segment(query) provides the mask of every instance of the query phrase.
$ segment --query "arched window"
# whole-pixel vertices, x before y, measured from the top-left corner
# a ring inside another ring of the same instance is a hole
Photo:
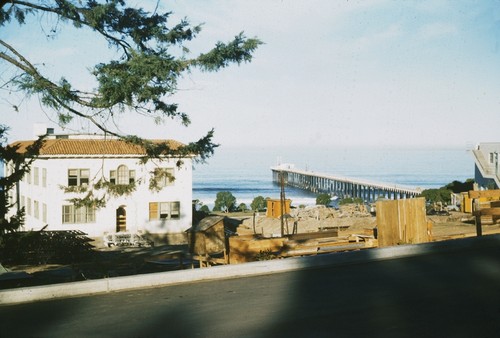
[[[129,171],[127,166],[125,165],[120,165],[117,169],[117,184],[120,185],[128,185],[129,183]]]
[[[122,165],[118,166],[117,170],[111,170],[110,173],[110,183],[112,184],[123,185],[133,184],[135,181],[135,170],[129,170],[127,166],[125,165]]]

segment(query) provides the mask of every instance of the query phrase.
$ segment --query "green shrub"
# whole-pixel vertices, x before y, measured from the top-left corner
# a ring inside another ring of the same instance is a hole
[[[3,245],[0,251],[0,255],[3,263],[12,264],[35,264],[35,265],[52,263],[55,264],[68,264],[78,262],[87,259],[93,251],[93,246],[88,242],[92,241],[82,233],[74,231],[29,231],[27,232],[14,232],[5,235]]]
[[[229,212],[234,210],[236,202],[236,198],[233,196],[231,192],[227,191],[222,191],[217,193],[216,198],[214,205],[213,211],[220,211]]]
[[[262,196],[258,196],[254,198],[250,206],[252,210],[257,211],[265,209],[267,207],[266,203],[266,199]]]
[[[326,193],[322,193],[322,194],[317,195],[316,200],[316,205],[325,205],[325,206],[329,205],[331,201],[331,197],[330,195]]]
[[[353,198],[349,197],[347,198],[343,198],[339,201],[339,205],[354,204],[363,204],[363,200],[360,198]]]

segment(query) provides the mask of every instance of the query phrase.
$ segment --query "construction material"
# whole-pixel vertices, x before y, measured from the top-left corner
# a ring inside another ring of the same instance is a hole
[[[377,232],[378,243],[380,247],[404,244],[412,244],[428,242],[430,239],[430,231],[426,217],[425,198],[410,199],[383,201],[376,202]]]
[[[267,252],[279,252],[283,246],[283,244],[286,239],[282,237],[272,238],[264,238],[257,236],[251,235],[249,236],[233,236],[229,238],[229,260],[230,264],[235,264],[254,261],[259,254]]]
[[[496,200],[500,199],[500,189],[497,189],[493,190],[473,190],[469,191],[468,196],[469,194],[469,198],[475,199],[480,198],[488,198]]]
[[[286,214],[290,213],[291,200],[289,199],[284,199],[282,202],[281,199],[267,199],[266,201],[267,205],[266,214],[267,217],[276,218],[280,218],[282,214]]]
[[[487,224],[494,224],[499,219],[500,213],[498,210],[500,206],[500,189],[494,190],[469,191],[468,195],[472,200],[472,212],[475,217],[476,231],[477,236],[482,236],[482,225],[486,223]]]
[[[210,216],[203,219],[196,225],[187,230],[190,252],[193,256],[193,259],[199,260],[200,267],[207,267],[213,264],[227,264],[228,262],[227,256],[228,246],[226,235],[226,230],[224,222],[226,218],[221,216]]]

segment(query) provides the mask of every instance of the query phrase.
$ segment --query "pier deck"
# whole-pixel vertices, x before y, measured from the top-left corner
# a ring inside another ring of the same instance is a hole
[[[282,166],[271,167],[274,182],[281,183],[281,175],[283,175],[284,184],[288,186],[294,187],[310,191],[316,193],[326,193],[343,198],[349,197],[354,198],[360,198],[368,202],[373,202],[379,198],[396,199],[412,198],[421,195],[421,189],[394,184],[377,182],[354,178],[345,177],[296,169],[288,165],[280,165]]]

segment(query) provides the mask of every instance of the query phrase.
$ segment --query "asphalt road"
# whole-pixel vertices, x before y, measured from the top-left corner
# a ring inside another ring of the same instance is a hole
[[[500,245],[492,247],[465,248],[458,251],[389,260],[218,281],[193,283],[143,290],[5,306],[0,306],[0,337],[7,337],[410,337],[500,337]]]

